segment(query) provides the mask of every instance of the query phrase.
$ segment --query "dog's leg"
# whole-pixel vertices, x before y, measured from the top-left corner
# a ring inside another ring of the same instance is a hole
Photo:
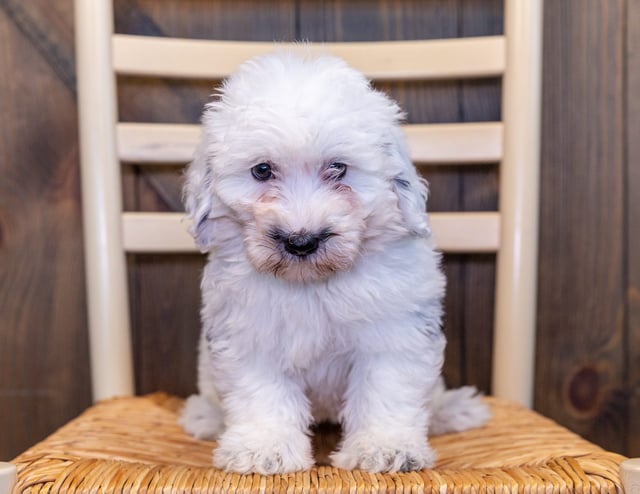
[[[190,396],[186,401],[178,421],[185,431],[198,439],[212,440],[218,438],[224,429],[223,412],[217,394],[213,377],[213,369],[204,330],[200,338],[198,360],[198,388],[199,394]]]
[[[308,431],[311,422],[310,405],[304,394],[302,386],[287,376],[278,373],[271,367],[248,362],[243,363],[235,376],[228,374],[224,379],[225,383],[221,394],[225,413],[226,429],[220,437],[217,447],[214,451],[214,465],[219,468],[240,473],[257,472],[263,474],[285,473],[307,469],[314,465]]]
[[[356,355],[350,374],[344,407],[341,413],[341,420],[344,430],[344,439],[338,452],[332,454],[332,461],[335,466],[347,469],[359,468],[373,472],[416,470],[433,466],[436,456],[427,441],[429,413],[426,407],[427,396],[437,381],[442,363],[442,353],[444,349],[444,336],[437,330],[430,334],[427,344],[416,344],[415,340],[399,345],[402,349],[388,347],[387,342],[381,341],[380,348],[370,345]]]

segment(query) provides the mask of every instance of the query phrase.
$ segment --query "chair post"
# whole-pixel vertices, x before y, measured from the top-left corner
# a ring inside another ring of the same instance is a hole
[[[120,165],[116,153],[115,124],[117,120],[115,82],[111,59],[111,39],[113,31],[112,0],[75,0],[76,49],[83,215],[85,250],[85,263],[88,303],[90,354],[93,396],[94,401],[118,395],[131,395],[134,390],[132,353],[131,349],[125,256],[122,246],[121,221],[122,201]]]
[[[17,477],[17,469],[15,465],[11,463],[5,462],[0,462],[0,494],[10,494],[13,490]]]
[[[539,164],[541,89],[542,16],[542,0],[505,0],[506,68],[503,84],[504,155],[500,171],[501,243],[497,262],[496,313],[493,365],[493,394],[510,399],[530,408],[533,403],[535,348],[537,271]]]

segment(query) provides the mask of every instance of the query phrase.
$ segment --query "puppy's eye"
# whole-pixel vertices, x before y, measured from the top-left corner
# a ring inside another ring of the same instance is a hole
[[[251,168],[252,175],[256,180],[260,181],[264,181],[268,180],[273,177],[272,169],[270,164],[266,163],[261,163]]]
[[[339,179],[343,178],[346,173],[347,169],[347,164],[340,162],[334,162],[329,165],[328,170],[330,178],[335,179]]]

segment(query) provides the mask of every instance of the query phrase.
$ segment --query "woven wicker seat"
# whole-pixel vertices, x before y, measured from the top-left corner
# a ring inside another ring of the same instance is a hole
[[[19,471],[17,487],[18,492],[172,492],[369,492],[498,493],[502,492],[539,493],[621,493],[618,466],[623,457],[603,450],[545,418],[510,402],[494,398],[487,398],[495,416],[486,427],[458,434],[452,434],[431,438],[439,457],[436,469],[394,474],[371,474],[359,471],[345,471],[321,465],[309,471],[273,476],[231,474],[211,468],[211,452],[215,443],[195,440],[184,433],[175,422],[182,400],[162,394],[108,400],[99,403],[46,439],[15,459]],[[322,462],[331,446],[335,444],[335,435],[317,433],[316,438],[316,457]]]

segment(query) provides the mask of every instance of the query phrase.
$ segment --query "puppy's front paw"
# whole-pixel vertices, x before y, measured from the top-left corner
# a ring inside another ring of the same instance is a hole
[[[208,399],[201,395],[192,395],[187,399],[179,417],[178,422],[184,429],[188,433],[198,439],[214,439],[220,435],[224,427],[223,413],[219,406],[213,403]]]
[[[331,455],[333,465],[339,468],[348,469],[359,469],[371,472],[390,472],[419,470],[432,467],[435,462],[435,452],[427,445],[426,438],[423,442],[377,441],[373,436],[347,439],[339,451]]]
[[[299,471],[309,469],[313,464],[310,441],[306,434],[300,431],[275,431],[270,433],[257,427],[252,431],[240,430],[240,428],[229,428],[221,437],[213,454],[213,463],[217,468],[240,473],[246,473],[255,472],[267,475]]]

